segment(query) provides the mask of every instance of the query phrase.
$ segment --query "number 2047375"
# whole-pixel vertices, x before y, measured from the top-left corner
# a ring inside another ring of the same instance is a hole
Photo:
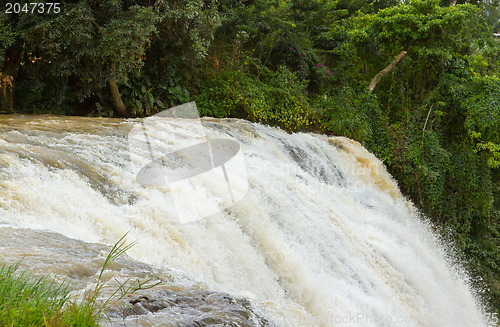
[[[488,320],[488,327],[496,327],[498,326],[499,318],[496,312],[494,313],[486,313],[486,316]]]
[[[9,2],[5,4],[5,14],[24,14],[22,13],[30,14],[57,14],[61,12],[61,3],[49,3],[51,2],[43,3],[25,3]]]

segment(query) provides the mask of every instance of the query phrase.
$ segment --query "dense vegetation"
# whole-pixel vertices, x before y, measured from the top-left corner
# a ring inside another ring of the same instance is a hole
[[[0,267],[0,325],[5,326],[73,326],[92,327],[97,326],[98,317],[93,314],[93,306],[90,302],[85,302],[78,304],[70,300],[69,295],[69,288],[64,284],[59,284],[47,278],[42,278],[36,279],[30,276],[24,271],[20,273],[18,271],[19,264],[9,266]]]
[[[361,142],[384,162],[403,190],[431,220],[442,234],[454,240],[474,275],[483,279],[492,309],[500,311],[500,36],[500,0],[404,1],[386,0],[76,0],[66,0],[59,14],[4,14],[4,4],[0,16],[0,112],[15,112],[118,116],[146,116],[173,105],[195,99],[202,115],[218,117],[238,117],[279,126],[290,131],[313,131],[351,137]]]

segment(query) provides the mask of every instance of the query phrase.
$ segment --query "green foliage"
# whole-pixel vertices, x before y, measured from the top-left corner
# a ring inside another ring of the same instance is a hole
[[[0,60],[5,48],[10,46],[13,52],[18,51],[20,56],[13,62],[16,80],[16,96],[22,108],[35,108],[39,112],[71,113],[89,97],[93,97],[91,103],[99,102],[98,113],[108,113],[106,109],[112,102],[107,90],[108,82],[118,80],[126,81],[122,84],[132,98],[124,99],[136,116],[155,112],[152,108],[164,102],[170,104],[187,100],[187,90],[173,79],[171,74],[161,76],[161,72],[172,71],[170,59],[177,57],[177,62],[188,66],[205,56],[218,22],[217,6],[213,3],[199,0],[189,0],[144,4],[139,1],[115,1],[109,0],[97,1],[87,1],[65,3],[62,10],[65,14],[1,16],[3,33],[0,42]],[[148,82],[158,85],[151,104],[151,92],[140,94],[134,90],[146,86]],[[185,70],[177,69],[173,75],[186,77]],[[137,72],[147,71],[147,76],[137,81]],[[61,92],[58,80],[69,87]],[[13,33],[9,34],[9,26],[13,26]],[[129,78],[133,81],[130,85],[125,85]],[[16,43],[11,39],[16,35]],[[148,52],[151,47],[155,52]]]
[[[34,279],[25,272],[18,273],[19,264],[0,268],[0,325],[6,326],[98,326],[96,317],[92,315],[92,312],[87,305],[78,305],[70,301],[69,296],[69,290],[67,285],[58,283],[45,277]]]
[[[479,10],[471,5],[460,5],[449,7],[439,7],[436,0],[424,0],[389,8],[380,11],[374,15],[365,15],[358,18],[357,28],[352,30],[351,35],[359,56],[365,57],[368,65],[368,76],[373,76],[390,62],[401,51],[407,51],[407,55],[398,67],[407,80],[413,79],[419,81],[419,84],[413,82],[412,88],[415,93],[425,92],[438,83],[444,68],[460,67],[460,56],[470,54],[473,40],[487,32],[482,23]]]
[[[133,108],[131,112],[135,116],[145,116],[153,114],[167,108],[159,96],[158,98],[159,87],[153,84],[147,75],[142,74],[140,70],[136,68],[133,75],[126,80],[119,81],[119,83],[122,93],[126,100],[127,107]]]
[[[359,59],[351,63],[353,77],[366,87],[374,76],[390,63],[397,54],[404,50],[407,54],[377,85],[374,91],[387,120],[373,120],[377,115],[369,114],[369,127],[382,125],[381,137],[371,138],[366,142],[367,147],[383,159],[402,190],[443,230],[452,231],[452,239],[466,253],[474,256],[471,260],[496,295],[500,289],[493,276],[499,275],[498,261],[490,262],[491,255],[499,252],[498,247],[482,252],[477,234],[493,242],[499,221],[494,221],[492,227],[485,228],[499,207],[497,203],[499,179],[494,170],[498,168],[500,88],[495,64],[498,60],[498,42],[491,39],[489,29],[482,18],[480,8],[472,5],[440,6],[436,0],[406,3],[356,17],[348,35],[352,41],[346,49]],[[493,297],[490,303],[499,303],[498,297]]]
[[[384,115],[380,110],[378,102],[374,97],[364,93],[359,93],[351,88],[345,87],[336,94],[330,96],[318,97],[315,100],[314,106],[324,129],[333,134],[338,135],[344,135],[359,141],[365,141],[370,142],[381,136],[378,126],[384,126]]]
[[[255,64],[249,59],[247,66],[230,70],[213,75],[213,79],[201,87],[201,94],[195,98],[198,104],[201,115],[210,115],[218,117],[230,116],[244,118],[259,122],[277,125],[288,130],[298,130],[306,128],[314,122],[313,114],[305,93],[305,84],[298,81],[296,75],[284,66],[278,67],[277,71],[272,71],[261,65]],[[249,72],[250,67],[256,69],[256,73]]]
[[[500,79],[495,77],[485,76],[483,77],[476,77],[472,79],[468,85],[462,85],[464,98],[461,104],[464,107],[466,116],[465,125],[471,137],[476,140],[476,151],[486,150],[489,154],[488,163],[492,168],[500,168],[500,132],[499,128],[500,124]]]
[[[105,310],[111,306],[118,303],[122,299],[140,290],[148,289],[157,286],[161,282],[150,283],[155,277],[151,277],[143,281],[138,279],[134,281],[128,280],[121,284],[109,295],[107,299],[101,302],[98,299],[108,281],[104,279],[104,273],[112,263],[122,256],[131,248],[135,245],[135,242],[127,244],[125,240],[128,233],[126,233],[114,244],[104,261],[103,265],[99,273],[97,282],[94,288],[84,294],[83,304],[92,309],[92,316],[97,319],[104,315],[105,315]]]
[[[311,3],[308,7],[299,1],[256,1],[255,3],[247,6],[236,5],[232,6],[224,6],[224,13],[226,18],[218,32],[219,36],[231,44],[238,45],[230,51],[240,50],[249,54],[252,58],[257,59],[260,64],[274,71],[280,66],[285,66],[294,72],[301,81],[309,81],[309,93],[321,93],[322,82],[320,81],[322,77],[315,68],[320,64],[320,59],[317,55],[317,51],[313,47],[313,41],[307,32],[319,29],[326,30],[327,26],[320,26],[320,21],[316,21],[316,27],[312,28],[307,24],[313,24],[312,20],[322,17],[321,23],[329,22],[327,13],[320,14],[312,11],[319,6]],[[309,12],[301,12],[305,7]]]
[[[210,78],[200,88],[201,94],[195,96],[195,98],[199,112],[201,116],[209,116],[218,118],[227,117],[236,117],[245,115],[240,105],[244,100],[244,93],[240,90],[253,81],[246,77],[242,71],[238,70],[227,70],[229,71],[220,72],[216,74],[211,74]]]
[[[63,9],[65,14],[41,15],[20,15],[15,25],[19,43],[24,44],[16,69],[22,77],[16,90],[22,108],[34,108],[43,112],[50,111],[55,105],[55,113],[71,113],[75,106],[74,101],[81,101],[101,88],[111,79],[127,75],[134,68],[141,67],[144,58],[145,48],[155,30],[155,23],[158,17],[151,7],[133,6],[123,9],[117,2],[105,1],[99,7],[90,0],[76,3],[66,3]],[[106,15],[101,14],[105,11]]]
[[[261,122],[270,123],[291,130],[297,130],[308,126],[313,123],[312,113],[305,94],[305,83],[301,83],[297,80],[296,75],[284,66],[279,66],[277,71],[273,72],[262,66],[261,78],[262,84],[246,90],[246,99],[244,107],[251,119]]]
[[[402,50],[408,53],[392,72],[381,81],[375,90],[388,119],[386,131],[390,156],[381,153],[376,141],[369,145],[385,159],[404,192],[412,197],[426,213],[438,220],[449,222],[465,239],[470,234],[473,217],[487,215],[492,208],[491,193],[493,183],[484,155],[477,152],[478,148],[471,139],[471,129],[480,132],[486,129],[491,132],[498,124],[496,113],[498,106],[498,85],[490,78],[472,79],[474,68],[480,66],[478,58],[471,62],[477,37],[485,36],[485,29],[478,9],[469,4],[441,7],[436,0],[411,2],[381,10],[376,13],[360,16],[351,36],[358,55],[365,57],[366,84]],[[484,142],[495,142],[490,133]],[[476,125],[480,120],[481,128]],[[493,118],[484,120],[488,116]]]
[[[0,14],[0,68],[3,64],[5,59],[5,53],[6,49],[10,47],[13,43],[15,39],[15,35],[9,22],[8,16],[3,10]]]
[[[158,27],[160,31],[162,39],[168,41],[177,43],[185,53],[186,57],[199,58],[204,58],[207,54],[208,48],[211,43],[215,29],[220,25],[220,17],[217,9],[217,2],[213,0],[206,1],[202,0],[175,0],[167,2],[159,2],[159,10],[161,13],[161,19]]]
[[[159,284],[150,282],[154,279],[150,278],[143,281],[137,280],[133,281],[128,280],[118,286],[105,301],[100,301],[99,297],[107,283],[104,277],[104,273],[114,261],[125,254],[135,243],[126,244],[125,239],[126,233],[114,245],[105,259],[97,280],[95,287],[85,293],[82,299],[78,300],[70,298],[70,289],[66,283],[60,283],[46,277],[37,278],[32,277],[25,271],[18,273],[19,263],[9,266],[0,267],[0,325],[5,326],[21,327],[32,326],[69,326],[88,327],[99,326],[98,322],[105,314],[105,310],[119,302],[123,298],[140,290],[151,288]]]
[[[68,78],[64,76],[57,76],[57,77],[38,79],[30,78],[26,80],[19,81],[17,85],[16,92],[24,96],[18,98],[18,104],[20,108],[30,108],[31,112],[27,110],[24,111],[35,114],[73,114],[76,102],[75,95],[71,89]]]
[[[110,20],[98,30],[100,35],[99,42],[99,55],[105,62],[109,62],[117,75],[118,76],[125,76],[134,68],[140,68],[143,64],[145,53],[145,48],[149,41],[152,34],[156,32],[156,28],[155,23],[159,18],[152,7],[143,7],[138,5],[134,5]]]

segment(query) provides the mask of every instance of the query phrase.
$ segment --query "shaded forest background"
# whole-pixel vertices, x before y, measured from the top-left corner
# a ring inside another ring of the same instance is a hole
[[[196,101],[202,116],[237,117],[281,127],[291,132],[311,131],[354,138],[379,157],[397,180],[401,189],[432,222],[439,233],[454,243],[477,284],[487,290],[484,295],[492,310],[500,310],[500,0],[443,1],[349,0],[94,0],[62,1],[60,13],[31,13],[32,8],[21,6],[20,14],[5,14],[7,0],[0,0],[0,113],[47,113],[67,115],[143,117],[188,101]]]

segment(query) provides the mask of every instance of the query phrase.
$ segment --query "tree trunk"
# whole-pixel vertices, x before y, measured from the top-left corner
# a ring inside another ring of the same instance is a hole
[[[0,87],[2,95],[3,100],[5,105],[9,110],[14,111],[14,93],[15,81],[17,77],[21,59],[22,55],[22,51],[19,51],[15,44],[12,52],[8,54],[7,59],[4,63],[2,70],[0,73]]]
[[[372,80],[369,85],[369,93],[371,94],[378,83],[383,77],[393,69],[396,65],[404,56],[407,52],[406,51],[402,51],[389,65],[378,73]]]
[[[5,106],[5,108],[9,108],[11,111],[15,111],[14,110],[13,92],[14,84],[13,76],[0,73],[0,89],[2,94],[3,102]]]
[[[130,113],[123,102],[117,85],[116,70],[114,62],[111,66],[112,71],[112,75],[108,81],[109,87],[114,109],[116,113],[120,116],[125,117],[131,117]],[[100,27],[95,20],[90,21],[96,29],[97,33],[100,29]]]
[[[121,98],[121,95],[118,88],[117,84],[116,77],[113,76],[108,82],[113,104],[115,111],[121,116],[128,117],[131,115],[130,114],[126,108],[126,107]]]

